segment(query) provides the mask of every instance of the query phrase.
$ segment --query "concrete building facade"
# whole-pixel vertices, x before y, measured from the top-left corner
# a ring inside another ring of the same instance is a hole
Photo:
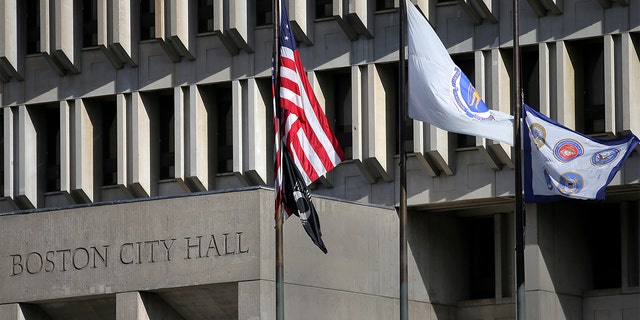
[[[0,230],[0,319],[273,319],[275,315],[273,256],[273,194],[266,189],[273,184],[273,114],[271,98],[272,8],[270,0],[87,0],[0,0],[0,103],[2,107]],[[398,1],[287,0],[289,13],[300,53],[314,90],[347,154],[347,160],[311,186],[329,253],[323,256],[304,235],[296,220],[285,223],[286,316],[295,319],[395,319],[398,314],[397,216],[392,208],[398,203]],[[447,132],[414,120],[407,124],[409,231],[409,302],[411,319],[515,319],[513,210],[514,178],[513,148],[490,140]],[[634,0],[521,0],[519,12],[522,54],[522,82],[525,102],[571,129],[605,139],[640,129],[640,1]],[[640,309],[640,154],[636,149],[608,187],[606,201],[572,201],[526,205],[525,274],[527,319],[639,319]],[[456,63],[467,74],[489,107],[511,114],[511,75],[513,63],[512,2],[492,0],[413,0],[434,27]]]

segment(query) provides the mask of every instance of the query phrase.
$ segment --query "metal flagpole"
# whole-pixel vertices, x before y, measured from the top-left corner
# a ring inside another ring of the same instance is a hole
[[[400,16],[399,29],[399,37],[400,41],[399,50],[399,92],[398,96],[399,112],[398,127],[399,125],[399,168],[400,172],[399,209],[399,276],[400,298],[400,320],[408,320],[408,287],[407,246],[407,203],[406,182],[407,178],[406,173],[406,151],[405,138],[407,106],[406,101],[407,90],[406,89],[406,77],[405,72],[406,68],[405,53],[405,28],[407,19],[406,6],[406,0],[401,0],[399,11]]]
[[[280,165],[277,168],[278,172],[277,177],[282,177],[282,147],[281,143],[282,127],[282,123],[280,115],[280,56],[280,0],[275,0],[273,3],[273,10],[274,16],[273,20],[274,40],[274,52],[273,56],[274,74],[274,89],[275,118],[277,122],[278,128],[276,135],[275,143],[280,144],[278,156],[280,157],[279,161]],[[282,201],[280,201],[282,195],[277,195],[275,204],[276,220],[275,234],[276,250],[275,268],[276,274],[276,320],[284,320],[284,265],[283,242],[283,224],[284,222]],[[275,187],[280,189],[281,185]],[[281,189],[275,191],[280,192]]]
[[[522,153],[521,130],[522,97],[520,81],[521,68],[519,39],[518,0],[513,0],[513,62],[513,103],[515,103],[514,130],[515,190],[515,217],[514,221],[515,233],[515,262],[516,268],[515,272],[516,284],[516,319],[521,320],[525,319],[524,255],[525,237],[525,228],[524,207],[522,195]]]

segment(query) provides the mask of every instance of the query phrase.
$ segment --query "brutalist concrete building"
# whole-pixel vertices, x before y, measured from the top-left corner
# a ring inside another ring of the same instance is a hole
[[[2,108],[0,231],[0,319],[136,319],[275,319],[273,189],[273,116],[270,79],[273,37],[271,0],[224,0],[0,0],[0,101]],[[310,186],[329,253],[325,256],[310,241],[294,217],[285,223],[285,314],[287,319],[397,319],[399,312],[398,218],[394,208],[399,200],[397,123],[399,22],[398,1],[287,0],[289,13],[308,77],[349,159]],[[515,319],[514,241],[514,148],[489,140],[447,132],[416,120],[407,124],[409,232],[409,314],[411,319]],[[522,0],[519,4],[524,101],[571,129],[603,139],[640,131],[640,4],[638,0]],[[639,319],[640,311],[640,155],[636,149],[608,187],[606,201],[566,201],[526,205],[525,274],[527,319]],[[512,1],[480,0],[414,0],[438,33],[453,58],[492,108],[510,113],[513,34]]]

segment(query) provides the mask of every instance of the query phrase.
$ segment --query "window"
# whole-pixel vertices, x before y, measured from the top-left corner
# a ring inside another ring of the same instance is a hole
[[[522,82],[523,98],[525,103],[538,110],[539,110],[540,106],[539,72],[539,66],[538,49],[535,47],[523,47],[521,52]]]
[[[140,40],[149,40],[155,38],[155,0],[141,0],[140,3]]]
[[[475,83],[475,65],[474,58],[473,54],[466,54],[462,55],[453,56],[454,63],[458,66],[471,82],[471,83]],[[476,137],[471,135],[461,134],[456,134],[456,144],[457,148],[461,148],[476,147]]]
[[[586,232],[589,246],[591,247],[591,258],[593,282],[593,289],[600,289],[621,288],[621,240],[620,209],[619,204],[603,204],[595,206],[599,207],[586,216],[587,228]],[[606,219],[601,213],[607,212]],[[593,214],[598,211],[600,214]]]
[[[175,178],[175,128],[174,105],[174,97],[172,92],[163,92],[157,95],[158,109],[158,144],[160,160],[159,167],[159,180]]]
[[[325,101],[324,106],[328,120],[332,123],[332,127],[341,147],[345,152],[346,159],[352,159],[352,101],[351,74],[349,68],[335,70],[318,72],[318,79],[321,86]]]
[[[260,26],[269,25],[273,24],[273,0],[269,1],[265,0],[256,0],[256,26]]]
[[[333,15],[333,1],[331,0],[316,0],[316,19],[327,18],[332,17]]]
[[[0,115],[0,120],[3,120],[0,124],[0,184],[0,196],[4,196],[4,185],[5,181],[4,170],[4,117]]]
[[[393,9],[394,7],[394,0],[376,0],[376,11],[386,10],[389,9]]]
[[[204,33],[214,31],[214,24],[213,19],[214,15],[213,0],[198,0],[198,33]]]
[[[40,0],[30,0],[25,2],[26,8],[26,47],[26,54],[32,54],[41,52],[40,31]]]
[[[83,0],[82,5],[82,20],[83,47],[90,47],[98,45],[98,30],[97,7],[97,0]]]
[[[115,101],[101,101],[100,106],[99,106],[102,113],[102,130],[101,134],[102,150],[102,185],[105,186],[117,185],[117,124],[116,115],[117,109]]]
[[[586,134],[605,133],[604,85],[604,46],[602,38],[598,38],[571,42],[568,44],[569,54],[574,63],[575,71],[574,69],[576,116],[576,130]]]
[[[494,253],[495,249],[494,240],[494,220],[493,216],[488,216],[469,219],[465,221],[467,238],[469,251],[469,274],[470,283],[469,299],[475,299],[495,298],[495,264]]]
[[[216,88],[215,93],[215,110],[216,118],[215,122],[217,137],[216,141],[217,145],[217,173],[228,173],[233,171],[233,147],[232,104],[231,88],[230,85],[222,85]]]
[[[46,166],[46,184],[45,191],[47,192],[60,190],[61,177],[60,174],[60,161],[61,157],[60,152],[60,112],[58,107],[54,105],[50,107],[45,108],[43,114],[46,120],[42,123],[45,127],[44,132],[46,132],[45,138],[46,151],[44,155]]]

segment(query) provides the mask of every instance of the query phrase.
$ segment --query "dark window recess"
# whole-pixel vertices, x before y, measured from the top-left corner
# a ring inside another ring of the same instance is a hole
[[[640,202],[629,202],[629,209],[627,213],[628,220],[626,225],[628,233],[628,246],[627,250],[628,262],[628,287],[636,287],[640,286],[640,228],[638,227],[640,224],[640,209],[639,211]]]
[[[46,163],[46,184],[45,188],[46,192],[56,191],[60,191],[60,168],[60,116],[58,108],[50,107],[52,108],[47,107],[43,109],[46,121],[42,121],[46,128],[45,130],[46,134],[45,138],[46,149],[44,162]]]
[[[116,106],[110,106],[104,103],[101,105],[102,115],[102,127],[103,169],[103,185],[106,186],[117,185],[117,131],[116,110]]]
[[[316,0],[316,18],[318,19],[332,17],[333,15],[333,0]]]
[[[604,45],[601,38],[570,42],[568,46],[570,56],[575,65],[574,79],[575,87],[576,113],[576,130],[588,134],[596,134],[605,132],[604,89]]]
[[[174,100],[172,94],[164,94],[158,96],[159,126],[159,141],[160,163],[160,179],[169,179],[175,177],[175,164],[174,129],[175,125],[174,112]]]
[[[4,121],[0,121],[0,181],[2,182],[0,185],[0,194],[4,196],[4,143]],[[1,118],[0,118],[0,119],[5,120]]]
[[[155,38],[155,5],[154,0],[140,0],[140,40],[149,40]]]
[[[214,13],[213,0],[198,0],[198,33],[204,33],[214,31],[214,19],[213,21]]]
[[[334,78],[334,84],[335,88],[334,93],[335,123],[335,133],[341,147],[346,153],[347,158],[352,158],[352,128],[351,81],[350,73],[337,74]]]
[[[494,248],[494,222],[493,217],[485,217],[468,220],[466,224],[470,251],[469,259],[470,285],[470,299],[482,299],[495,297],[495,271]]]
[[[269,25],[273,24],[273,0],[256,0],[256,26],[260,26]]]
[[[98,45],[98,30],[97,7],[97,0],[83,0],[82,5],[82,20],[83,22],[82,26],[83,42],[83,47],[90,47]]]
[[[539,61],[537,48],[523,48],[522,55],[522,85],[524,102],[539,111],[540,104],[539,76]]]
[[[394,7],[394,0],[376,0],[376,11],[379,11],[389,9],[393,9]]]
[[[466,55],[462,56],[453,57],[453,59],[456,64],[460,69],[475,86],[475,64],[473,56]],[[461,134],[456,134],[456,147],[461,148],[476,147],[476,137],[471,135]]]
[[[26,9],[26,53],[31,54],[40,52],[40,0],[31,0],[25,1]]]
[[[227,173],[233,171],[233,137],[232,114],[232,105],[231,86],[218,86],[215,91],[216,118],[217,140],[217,173]]]
[[[591,261],[593,269],[593,283],[594,289],[600,289],[621,288],[621,272],[621,224],[620,208],[619,204],[596,204],[597,208],[590,207],[593,213],[588,215],[587,236],[591,250]]]

